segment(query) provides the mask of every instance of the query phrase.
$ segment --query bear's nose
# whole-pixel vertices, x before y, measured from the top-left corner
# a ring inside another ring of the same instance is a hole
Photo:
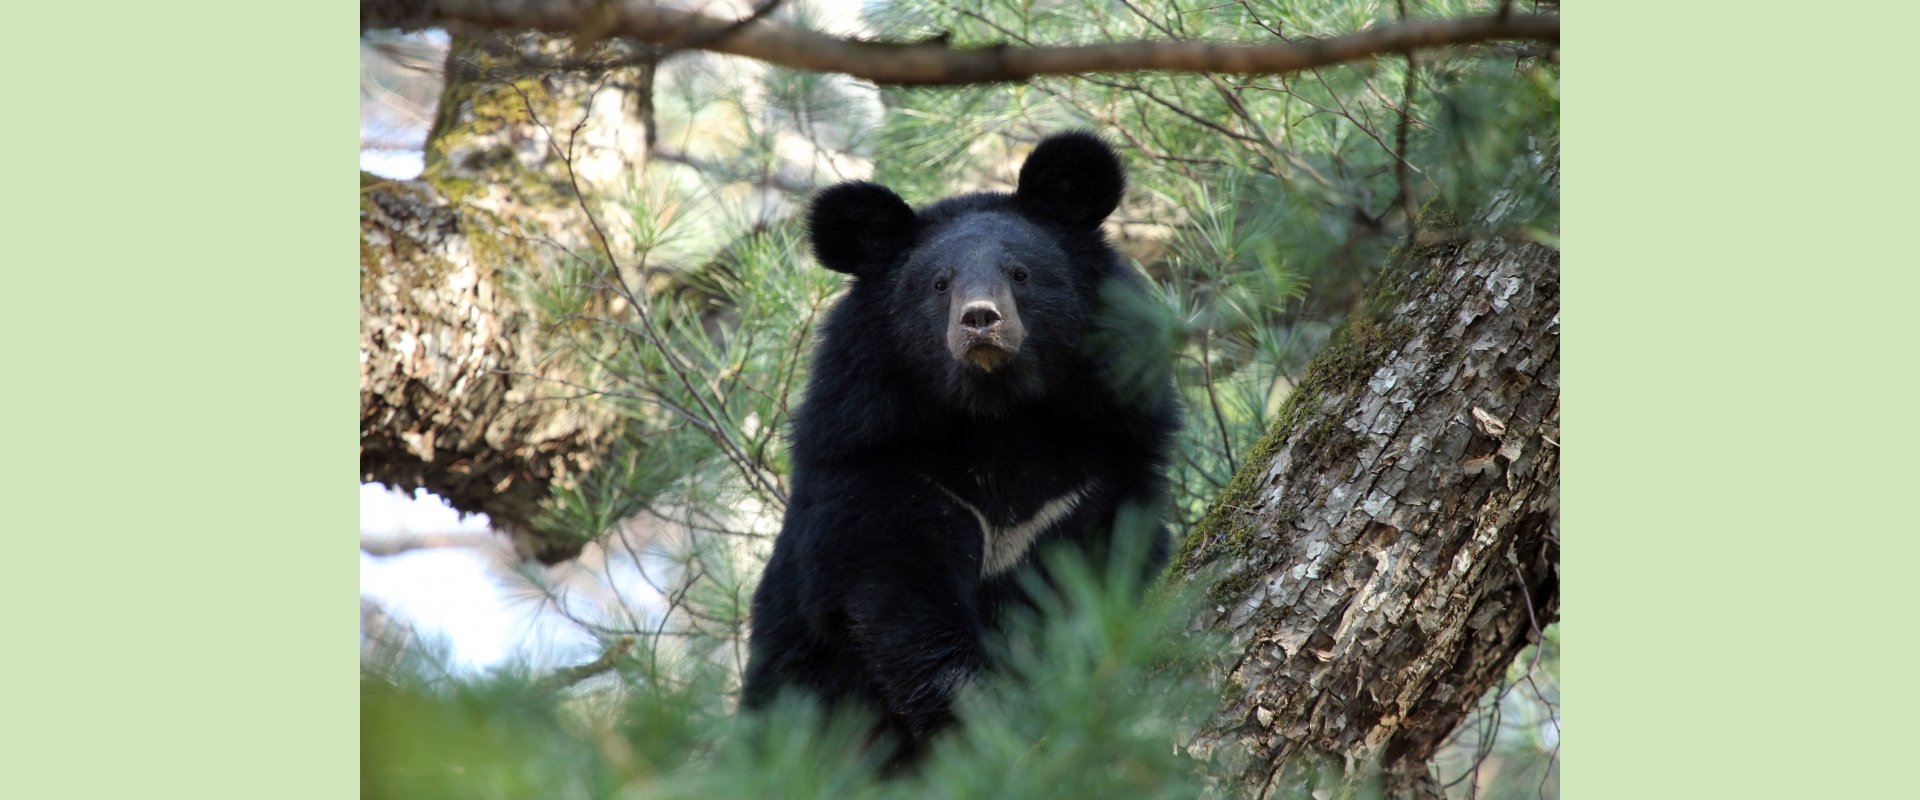
[[[994,304],[987,302],[975,302],[967,306],[964,310],[960,321],[963,327],[983,331],[990,330],[998,325],[1002,318]]]

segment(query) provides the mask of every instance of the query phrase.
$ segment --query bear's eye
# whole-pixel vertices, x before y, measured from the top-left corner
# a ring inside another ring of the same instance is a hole
[[[1022,283],[1026,282],[1028,275],[1027,271],[1023,268],[1016,267],[1011,276],[1016,283]]]
[[[943,277],[935,280],[934,287],[937,292],[944,293],[949,289],[949,283],[947,278]]]

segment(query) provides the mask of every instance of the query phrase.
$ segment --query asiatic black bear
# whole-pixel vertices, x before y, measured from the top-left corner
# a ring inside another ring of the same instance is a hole
[[[754,599],[744,705],[763,707],[784,687],[810,692],[828,704],[861,702],[878,714],[909,760],[951,717],[955,690],[989,665],[983,640],[1025,593],[1019,575],[1043,548],[1066,544],[1105,558],[1120,508],[1156,508],[1166,495],[1165,470],[1179,418],[1166,370],[1111,370],[1111,359],[1153,356],[1102,351],[1088,340],[1097,324],[1112,324],[1114,292],[1145,292],[1145,281],[1123,265],[1099,226],[1120,202],[1126,179],[1116,154],[1092,134],[1071,132],[1043,139],[1021,168],[1016,192],[964,194],[915,210],[887,188],[865,181],[825,189],[812,202],[808,222],[816,259],[854,279],[825,321],[792,433],[791,495],[782,530]],[[1147,567],[1157,571],[1166,559],[1165,533],[1157,528]],[[1115,386],[1115,374],[1156,374],[1154,386]]]

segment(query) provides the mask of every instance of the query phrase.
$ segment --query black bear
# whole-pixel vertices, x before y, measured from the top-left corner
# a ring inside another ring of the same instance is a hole
[[[1148,370],[1153,386],[1117,386],[1108,362],[1138,354],[1103,353],[1088,341],[1117,291],[1145,292],[1145,282],[1123,265],[1099,226],[1120,202],[1126,179],[1114,151],[1092,134],[1073,132],[1046,137],[1023,164],[1015,193],[976,193],[946,199],[915,211],[888,188],[869,182],[842,183],[822,191],[811,204],[808,225],[817,261],[854,279],[826,319],[792,434],[792,491],[783,526],[752,604],[752,635],[742,703],[762,708],[783,688],[804,689],[828,704],[866,704],[899,746],[895,763],[909,761],[950,718],[955,690],[988,665],[984,638],[1012,604],[1028,602],[1020,575],[1044,546],[1077,545],[1096,557],[1108,551],[1117,513],[1125,506],[1156,507],[1166,494],[1165,468],[1179,419],[1168,370]],[[1147,568],[1157,571],[1166,561],[1165,531],[1157,529]]]

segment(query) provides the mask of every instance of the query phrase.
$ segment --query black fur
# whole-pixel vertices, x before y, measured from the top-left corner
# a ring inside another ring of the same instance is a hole
[[[1124,267],[1098,227],[1124,192],[1124,175],[1113,151],[1091,134],[1070,133],[1043,140],[1023,167],[1017,194],[979,193],[949,198],[914,212],[891,191],[872,183],[841,184],[819,193],[810,211],[809,228],[821,264],[856,276],[825,322],[792,436],[792,492],[782,531],[753,602],[753,632],[743,700],[748,707],[764,707],[784,686],[808,691],[830,704],[856,701],[873,709],[909,759],[950,719],[954,690],[988,665],[983,641],[1009,605],[1027,600],[1017,574],[1046,546],[1067,543],[1100,557],[1123,504],[1156,509],[1166,493],[1165,468],[1178,419],[1171,384],[1121,392],[1103,382],[1102,357],[1083,342],[1101,309],[1100,296],[1109,281],[1142,291],[1144,282]],[[989,554],[977,512],[997,528],[1033,518],[1046,502],[1079,489],[1079,504],[1041,532],[1012,568],[983,575]],[[961,328],[956,303],[978,301],[1018,316],[1000,327]],[[971,343],[1001,334],[1013,352],[988,372],[960,356]],[[1149,570],[1164,566],[1167,544],[1162,530],[1151,548]]]

